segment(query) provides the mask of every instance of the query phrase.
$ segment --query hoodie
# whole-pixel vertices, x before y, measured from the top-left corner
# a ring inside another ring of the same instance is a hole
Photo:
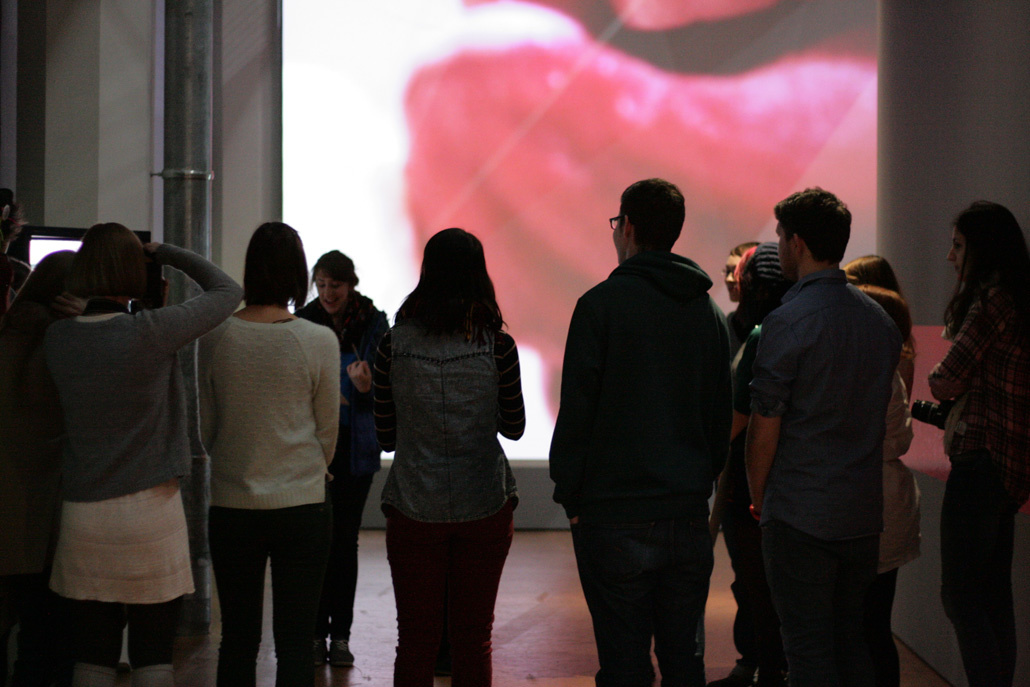
[[[713,282],[695,262],[669,252],[647,251],[627,259],[605,280],[580,297],[570,323],[563,366],[560,406],[550,452],[550,475],[555,484],[554,498],[571,518],[578,516],[581,522],[622,523],[706,515],[713,482],[726,460],[731,422],[730,344],[726,318],[707,293]]]

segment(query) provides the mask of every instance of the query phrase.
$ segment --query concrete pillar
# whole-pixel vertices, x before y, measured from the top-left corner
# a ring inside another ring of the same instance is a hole
[[[975,199],[987,199],[1006,205],[1015,213],[1025,231],[1030,227],[1030,4],[1025,0],[881,0],[879,10],[878,249],[893,264],[909,299],[916,325],[938,325],[954,285],[954,273],[946,261],[954,216]]]

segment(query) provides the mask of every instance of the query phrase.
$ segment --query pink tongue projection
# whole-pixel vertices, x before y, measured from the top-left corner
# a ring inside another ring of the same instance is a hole
[[[441,228],[460,225],[482,238],[501,305],[514,337],[540,350],[551,373],[560,369],[564,336],[575,300],[616,266],[607,218],[618,213],[619,197],[624,187],[641,178],[664,177],[679,185],[686,198],[687,220],[675,250],[705,265],[721,265],[729,246],[753,237],[771,220],[773,205],[794,190],[799,178],[876,75],[873,59],[842,58],[813,53],[787,57],[764,68],[733,76],[697,76],[668,73],[587,38],[553,45],[526,43],[498,49],[464,50],[418,71],[409,84],[406,105],[412,145],[406,171],[410,216],[418,234],[417,246]]]

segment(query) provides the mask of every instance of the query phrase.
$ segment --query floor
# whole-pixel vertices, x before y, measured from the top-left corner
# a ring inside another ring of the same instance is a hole
[[[591,687],[597,666],[589,617],[578,581],[568,532],[517,532],[501,583],[494,632],[494,684],[498,687],[532,684],[542,687]],[[390,686],[396,637],[394,604],[383,531],[361,532],[361,558],[355,622],[351,646],[357,664],[351,669],[325,667],[317,671],[316,686]],[[716,564],[706,618],[707,647],[706,663],[709,680],[727,675],[736,658],[731,639],[731,627],[735,606],[728,588],[732,573],[722,543],[716,547]],[[176,658],[177,684],[200,687],[214,684],[219,628],[217,602],[210,636],[179,639]],[[947,683],[901,644],[902,687],[946,687]],[[266,594],[265,628],[258,668],[258,687],[273,687],[275,662],[271,638],[269,594]],[[436,678],[436,686],[450,685],[450,678]],[[118,684],[128,687],[128,675],[122,675]]]

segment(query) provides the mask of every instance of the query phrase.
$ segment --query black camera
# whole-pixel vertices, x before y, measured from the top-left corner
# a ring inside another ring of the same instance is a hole
[[[943,401],[938,404],[930,401],[917,400],[912,404],[911,413],[913,418],[922,422],[944,429],[947,418],[951,410],[955,404],[954,400]]]

